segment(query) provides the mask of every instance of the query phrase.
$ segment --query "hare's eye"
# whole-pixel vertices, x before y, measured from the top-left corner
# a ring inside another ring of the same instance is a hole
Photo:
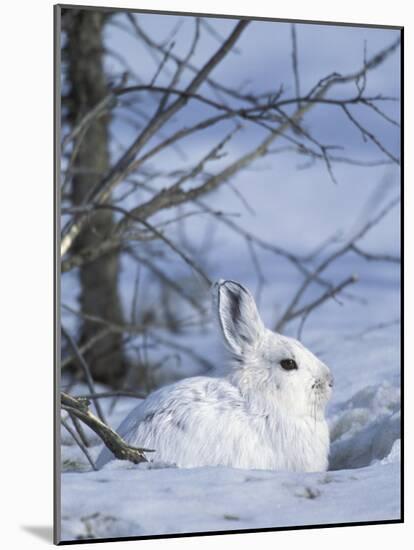
[[[296,362],[292,359],[284,359],[280,361],[280,363],[281,367],[285,370],[294,370],[298,368]]]

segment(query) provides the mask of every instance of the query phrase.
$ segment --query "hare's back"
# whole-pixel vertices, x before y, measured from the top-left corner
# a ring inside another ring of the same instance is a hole
[[[232,426],[243,425],[244,404],[238,389],[225,379],[205,377],[192,377],[159,389],[151,394],[128,414],[116,431],[131,445],[155,449],[155,453],[151,453],[151,459],[177,463],[183,466],[195,460],[197,466],[205,446],[223,445],[224,431],[228,436]],[[97,464],[99,468],[115,457],[105,447],[98,458]]]

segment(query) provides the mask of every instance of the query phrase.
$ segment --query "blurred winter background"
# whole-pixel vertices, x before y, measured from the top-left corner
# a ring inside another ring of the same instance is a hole
[[[335,377],[335,393],[328,410],[332,443],[330,471],[323,474],[294,474],[212,468],[188,470],[115,461],[96,473],[84,455],[86,450],[92,462],[101,448],[98,436],[62,414],[62,539],[73,539],[396,519],[400,516],[399,474],[400,408],[400,59],[398,30],[253,20],[241,29],[237,20],[66,9],[62,15],[62,277],[62,390],[74,396],[98,393],[102,416],[114,429],[139,397],[170,381],[197,374],[216,376],[225,372],[225,359],[210,309],[208,282],[224,277],[240,281],[254,292],[266,325],[299,338],[329,365]],[[94,385],[86,384],[84,363],[89,367]]]

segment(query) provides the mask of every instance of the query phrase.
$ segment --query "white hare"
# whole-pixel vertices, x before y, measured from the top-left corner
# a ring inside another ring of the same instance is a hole
[[[180,467],[194,467],[210,465],[222,465],[240,468],[312,472],[326,470],[328,465],[329,433],[324,414],[325,405],[330,397],[333,383],[329,369],[297,340],[277,334],[265,328],[257,310],[255,302],[249,291],[238,282],[221,280],[213,286],[213,302],[224,338],[232,358],[232,370],[224,378],[200,377],[188,378],[155,391],[137,406],[123,421],[117,431],[129,444],[156,450],[151,455],[152,460],[174,463]],[[99,468],[113,458],[112,453],[104,447],[96,462]]]

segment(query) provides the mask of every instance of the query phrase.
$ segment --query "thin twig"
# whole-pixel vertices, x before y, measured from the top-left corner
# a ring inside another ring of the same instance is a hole
[[[136,464],[147,461],[144,452],[153,452],[153,449],[140,448],[131,446],[127,443],[112,429],[93,414],[88,407],[89,401],[85,399],[77,399],[61,391],[61,403],[62,409],[67,411],[68,413],[72,413],[94,431],[100,437],[107,448],[113,453],[115,457],[121,460],[128,460]]]
[[[351,250],[360,256],[369,261],[391,262],[392,263],[401,263],[401,258],[390,254],[372,253],[367,252],[362,250],[354,244],[350,245],[350,250]]]
[[[358,281],[358,277],[356,275],[352,275],[331,289],[328,290],[315,300],[305,305],[299,309],[291,312],[286,321],[290,321],[298,317],[305,315],[309,315],[310,312],[319,306],[327,300],[333,297],[343,290],[348,285],[356,283]]]
[[[353,116],[349,110],[346,105],[341,105],[343,110],[349,119],[360,131],[364,139],[367,138],[371,141],[389,158],[395,163],[399,165],[401,161],[387,149],[378,139],[373,133],[368,130]]]
[[[180,249],[167,237],[144,219],[142,219],[120,207],[113,205],[94,205],[95,208],[100,209],[109,209],[124,214],[125,217],[141,224],[158,238],[164,242],[175,252],[198,274],[209,288],[213,282],[210,279],[196,262]]]
[[[73,396],[77,399],[88,399],[88,400],[93,398],[98,399],[114,397],[128,397],[140,399],[145,399],[148,395],[145,393],[141,393],[133,392],[125,390],[120,390],[114,391],[103,392],[92,394],[85,394]]]
[[[94,383],[90,370],[89,366],[85,360],[76,343],[65,327],[61,326],[61,329],[63,334],[67,340],[80,364],[84,371],[86,382],[92,395],[95,394]],[[94,401],[97,413],[101,420],[105,423],[105,419],[102,410],[98,401]]]
[[[116,97],[112,91],[108,95],[103,98],[97,105],[85,114],[82,118],[73,128],[62,140],[62,149],[64,149],[68,143],[74,139],[82,132],[95,120],[104,114],[109,110],[113,108],[116,104]]]
[[[89,442],[83,429],[81,424],[77,418],[72,414],[69,414],[70,417],[77,433],[80,439],[86,448],[89,447]]]
[[[291,29],[292,51],[292,67],[294,76],[295,86],[295,91],[296,97],[300,98],[300,84],[298,66],[298,51],[297,44],[296,25],[291,23]],[[297,104],[299,109],[301,106],[300,100]]]
[[[388,328],[392,326],[400,325],[401,320],[398,318],[390,321],[378,323],[370,326],[360,332],[351,334],[345,337],[345,339],[350,340],[363,337],[367,334]]]
[[[89,340],[80,346],[78,346],[79,350],[82,355],[87,351],[88,351],[99,341],[103,338],[107,336],[110,332],[106,327],[89,338]],[[77,357],[75,354],[64,358],[61,362],[61,369],[65,368],[73,362]]]
[[[143,40],[146,45],[150,48],[149,51],[151,55],[154,49],[162,54],[165,54],[165,47],[160,44],[155,43],[149,35],[145,33],[143,29],[137,23],[132,14],[127,14],[128,17],[136,33],[136,36]],[[206,82],[212,89],[214,91],[220,91],[236,99],[247,101],[249,98],[240,94],[235,90],[226,86],[210,77],[206,77]],[[171,58],[175,60],[178,65],[185,65],[185,67],[194,73],[199,73],[199,68],[187,61],[185,64],[184,60],[175,54],[171,54]],[[233,46],[231,52],[237,50],[237,47]],[[158,64],[158,58],[154,61]],[[201,21],[204,22],[203,18]]]
[[[175,280],[164,273],[161,269],[148,259],[139,254],[134,250],[129,250],[129,252],[134,259],[138,262],[146,266],[157,277],[165,284],[175,291],[179,296],[185,300],[201,314],[205,314],[205,310],[201,304],[191,295],[186,292]]]
[[[208,360],[203,356],[195,352],[193,348],[180,343],[174,340],[172,340],[151,332],[149,335],[153,341],[164,346],[175,349],[184,353],[190,357],[194,359],[203,367],[205,371],[211,371],[215,369],[215,365]]]
[[[354,234],[342,245],[328,256],[315,268],[313,272],[308,274],[302,284],[299,288],[286,308],[284,313],[278,321],[275,327],[276,331],[280,332],[286,323],[292,318],[291,316],[304,293],[311,283],[330,265],[336,260],[351,250],[352,246],[364,236],[368,231],[382,220],[399,202],[401,198],[397,197],[389,202],[377,215],[370,219]]]
[[[61,418],[61,422],[64,427],[72,437],[83,453],[87,459],[91,466],[93,470],[97,471],[97,468],[89,453],[87,449],[75,432],[63,418]]]
[[[175,42],[171,42],[169,49],[165,52],[164,57],[162,61],[156,71],[150,83],[150,86],[153,86],[159,75],[162,71],[164,67],[170,56],[170,54],[172,50],[175,45]]]

